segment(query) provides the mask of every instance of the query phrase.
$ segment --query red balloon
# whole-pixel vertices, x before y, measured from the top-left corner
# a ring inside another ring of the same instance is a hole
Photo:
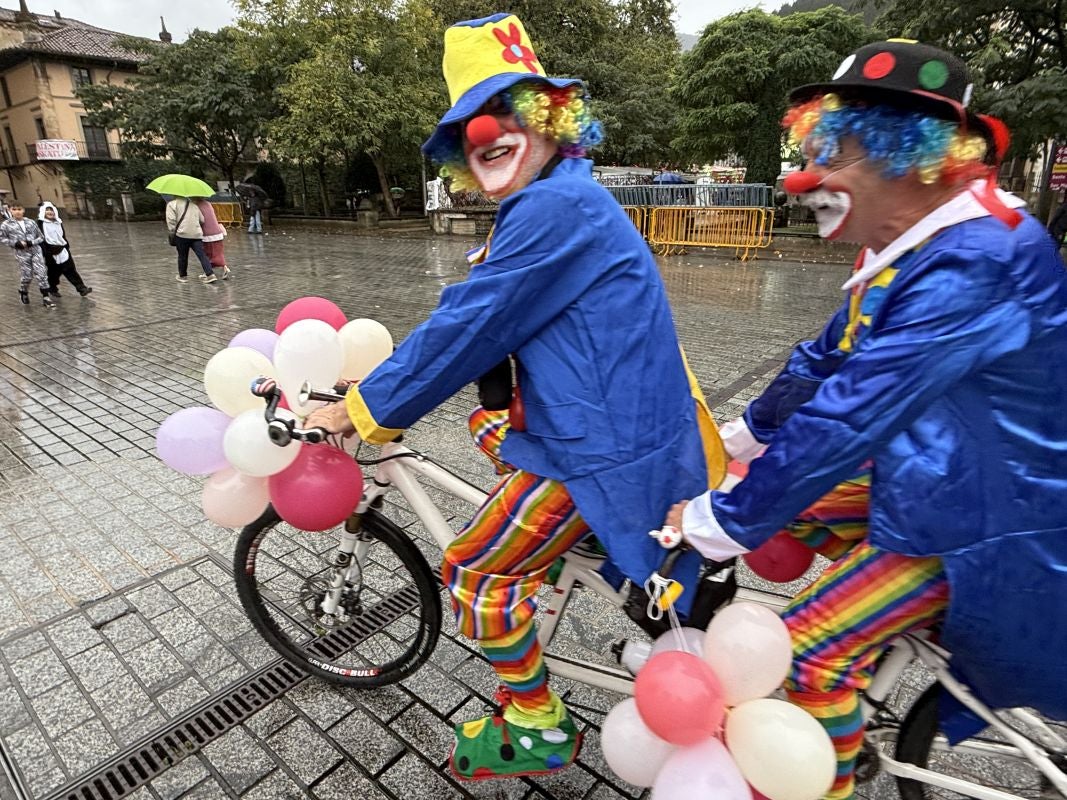
[[[786,532],[780,532],[755,550],[742,556],[748,566],[757,575],[769,581],[783,583],[792,581],[804,575],[813,562],[815,554],[813,550]]]
[[[362,471],[349,455],[332,446],[304,444],[294,462],[284,470],[268,478],[268,489],[271,502],[281,518],[297,529],[308,531],[323,531],[340,524],[352,513],[362,497],[363,485]]]
[[[638,711],[643,721],[654,734],[671,743],[684,746],[691,745],[718,734],[720,730],[725,711],[723,690],[711,667],[700,657],[681,651],[668,651],[654,655],[639,671],[635,680],[634,695]]]
[[[306,319],[315,319],[324,321],[337,331],[346,324],[347,320],[343,312],[336,304],[322,297],[309,296],[300,298],[289,303],[279,313],[275,326],[275,331],[279,334],[294,322]]]

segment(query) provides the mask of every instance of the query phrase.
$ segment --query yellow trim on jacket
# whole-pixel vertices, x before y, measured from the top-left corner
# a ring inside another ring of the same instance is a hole
[[[348,390],[345,396],[345,404],[347,413],[361,439],[371,444],[382,445],[394,440],[398,436],[403,433],[403,429],[394,429],[381,426],[376,422],[361,395],[358,388],[358,384],[354,384]]]
[[[708,475],[708,487],[714,488],[720,485],[727,472],[726,465],[728,460],[724,446],[716,424],[697,380],[689,366],[683,349],[681,354],[692,396],[696,402],[697,422],[703,445]]]

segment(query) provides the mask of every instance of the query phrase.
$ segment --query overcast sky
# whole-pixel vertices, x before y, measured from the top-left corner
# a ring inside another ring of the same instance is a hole
[[[155,38],[160,30],[159,17],[164,16],[169,29],[179,42],[194,28],[214,30],[233,21],[233,7],[225,0],[183,0],[177,4],[170,0],[28,0],[29,9],[35,13],[48,14],[58,10],[61,15],[113,30]],[[708,22],[734,11],[752,7],[777,8],[784,0],[760,3],[756,0],[676,0],[679,13],[677,27],[680,32],[698,34]],[[16,0],[0,0],[5,8],[18,8]],[[505,11],[507,3],[502,0],[501,7]]]

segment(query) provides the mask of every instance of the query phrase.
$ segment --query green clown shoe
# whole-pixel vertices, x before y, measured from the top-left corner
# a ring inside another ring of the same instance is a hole
[[[529,727],[515,723],[523,721],[522,713],[510,705],[510,693],[503,689],[496,695],[501,706],[494,715],[456,725],[456,742],[450,760],[450,767],[455,776],[462,780],[479,780],[538,775],[558,772],[573,763],[581,747],[582,737],[559,698],[553,694],[554,708],[548,721],[555,724],[550,727]]]

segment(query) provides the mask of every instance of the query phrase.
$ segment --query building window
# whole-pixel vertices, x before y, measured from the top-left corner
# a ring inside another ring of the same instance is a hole
[[[86,117],[81,117],[81,123],[83,132],[85,139],[86,153],[89,158],[109,158],[110,154],[108,145],[107,132],[105,128],[88,124]]]
[[[37,136],[38,140],[43,140],[48,138],[42,118],[36,117],[34,120],[36,128]]]
[[[12,103],[6,77],[0,77],[0,93],[2,93],[5,108],[10,107]]]
[[[89,68],[72,67],[72,81],[75,89],[85,85],[91,85],[92,81],[91,72]]]

